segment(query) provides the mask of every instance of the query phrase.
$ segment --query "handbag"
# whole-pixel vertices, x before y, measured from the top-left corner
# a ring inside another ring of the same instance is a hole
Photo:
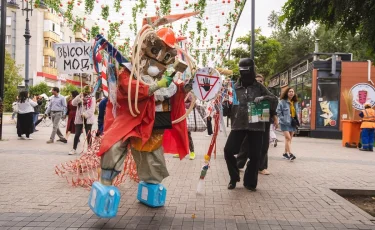
[[[295,128],[299,127],[300,126],[299,119],[298,121],[297,117],[295,117],[293,118],[292,116],[291,121],[291,126]]]
[[[204,132],[207,128],[207,126],[200,114],[196,112],[196,110],[194,107],[193,111],[190,112],[187,118],[187,123],[188,131],[193,132]]]

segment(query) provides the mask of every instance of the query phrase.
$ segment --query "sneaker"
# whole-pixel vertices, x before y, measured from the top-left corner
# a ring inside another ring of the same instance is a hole
[[[69,153],[69,155],[75,155],[76,154],[76,150],[74,149],[72,149]]]
[[[291,161],[293,161],[297,158],[292,154],[290,153],[289,160]]]
[[[175,154],[174,153],[173,158],[180,158],[179,154]]]
[[[283,156],[283,158],[289,160],[290,158],[288,154],[286,153],[284,153]]]
[[[277,147],[277,139],[275,139],[274,142],[273,146],[274,144],[274,147]]]
[[[26,140],[32,140],[34,139],[30,137],[26,137]]]
[[[194,160],[196,155],[195,154],[194,152],[190,152],[190,158],[188,159],[193,160]]]
[[[54,143],[54,141],[50,139],[51,140],[49,140],[45,143],[49,144]]]
[[[25,137],[21,136],[22,137],[18,137],[18,140],[25,140]]]
[[[270,175],[270,172],[266,169],[260,171],[259,172],[258,170],[259,174],[266,175]]]

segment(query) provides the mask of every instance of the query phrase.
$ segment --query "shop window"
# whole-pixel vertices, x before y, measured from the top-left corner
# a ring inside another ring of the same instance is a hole
[[[339,118],[339,108],[340,88],[339,81],[334,79],[318,79],[317,95],[317,99],[316,122],[317,128],[337,129],[339,124],[338,120]]]

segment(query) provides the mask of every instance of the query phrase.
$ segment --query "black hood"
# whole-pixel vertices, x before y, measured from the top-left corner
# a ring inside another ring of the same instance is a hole
[[[256,74],[255,71],[255,64],[253,60],[249,58],[242,58],[239,63],[240,79],[242,83],[242,85],[246,87],[247,86],[253,84],[255,81]]]

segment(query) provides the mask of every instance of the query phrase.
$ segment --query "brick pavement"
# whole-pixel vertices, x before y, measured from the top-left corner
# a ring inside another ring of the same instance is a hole
[[[268,176],[260,175],[258,191],[254,193],[244,189],[240,182],[235,190],[227,190],[228,175],[222,149],[226,140],[222,132],[218,140],[218,152],[216,160],[213,159],[205,181],[205,195],[197,195],[195,191],[205,151],[210,139],[203,133],[193,134],[197,156],[195,161],[173,159],[171,155],[166,156],[170,176],[162,182],[168,188],[166,206],[155,209],[144,206],[136,200],[137,184],[128,180],[121,188],[122,196],[118,217],[111,219],[100,219],[93,214],[87,205],[89,191],[82,188],[70,188],[65,181],[55,175],[53,169],[54,165],[76,157],[66,155],[71,148],[73,137],[71,136],[68,144],[56,143],[50,146],[44,143],[48,139],[51,127],[39,127],[40,131],[32,135],[33,141],[16,140],[15,125],[5,125],[4,138],[10,140],[0,142],[0,229],[229,229],[312,229],[375,229],[374,223],[375,219],[334,193],[329,189],[375,189],[375,180],[373,176],[375,172],[375,153],[359,152],[358,150],[342,148],[339,141],[302,138],[294,138],[293,149],[297,159],[294,163],[281,159],[284,144],[281,142],[277,148],[270,147],[269,156],[269,170],[273,173]]]

